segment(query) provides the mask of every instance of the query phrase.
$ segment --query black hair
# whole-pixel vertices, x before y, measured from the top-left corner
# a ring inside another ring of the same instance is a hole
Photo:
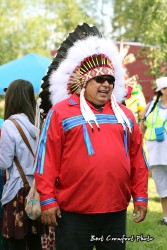
[[[162,92],[160,91],[158,91],[157,94],[156,99],[153,106],[150,111],[148,115],[152,112],[154,111],[152,110],[154,110],[156,106],[159,101],[160,97],[162,96]]]

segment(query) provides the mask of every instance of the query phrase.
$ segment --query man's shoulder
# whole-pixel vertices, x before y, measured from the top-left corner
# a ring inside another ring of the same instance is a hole
[[[55,115],[59,117],[59,119],[63,120],[65,119],[79,114],[80,110],[80,103],[77,98],[73,98],[73,95],[68,98],[60,102],[59,102],[52,107],[51,109],[54,114]]]
[[[65,108],[65,106],[67,107],[74,106],[78,104],[79,104],[79,97],[75,94],[72,95],[68,97],[70,98],[66,98],[65,100],[59,102],[54,105],[53,104],[52,110],[59,110]]]
[[[62,108],[67,105],[68,105],[68,102],[69,98],[68,98],[64,100],[59,102],[54,105],[53,105],[51,109],[54,110],[58,110]]]

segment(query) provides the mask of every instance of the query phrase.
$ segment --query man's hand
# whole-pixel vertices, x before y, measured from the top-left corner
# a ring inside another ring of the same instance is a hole
[[[135,217],[133,221],[136,223],[138,223],[144,220],[146,216],[147,211],[147,207],[143,206],[134,206],[133,216]],[[139,217],[136,217],[137,215],[139,211]]]
[[[59,216],[57,217],[61,218],[61,212],[59,206],[45,210],[41,212],[41,222],[48,225],[52,225],[53,226],[58,225],[57,222],[56,217]]]

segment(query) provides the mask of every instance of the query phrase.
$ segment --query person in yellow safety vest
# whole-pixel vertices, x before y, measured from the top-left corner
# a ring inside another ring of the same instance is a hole
[[[146,148],[148,153],[148,162],[151,168],[152,176],[154,180],[156,187],[157,192],[159,195],[161,201],[163,217],[159,222],[160,225],[167,225],[167,156],[166,152],[167,144],[167,77],[162,77],[156,80],[157,90],[156,88],[157,95],[147,106],[143,114],[143,118],[140,125],[141,129],[143,133],[146,144]]]
[[[142,87],[141,86],[137,81],[138,76],[134,76],[130,78],[126,81],[127,92],[127,96],[125,102],[126,105],[133,113],[138,124],[140,122],[142,114],[146,106],[146,101],[144,95],[142,91]]]

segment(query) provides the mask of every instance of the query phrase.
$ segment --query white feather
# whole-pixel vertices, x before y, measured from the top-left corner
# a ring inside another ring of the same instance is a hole
[[[35,121],[35,125],[37,129],[36,131],[37,143],[39,141],[40,127],[40,113],[42,113],[39,107],[41,103],[41,98],[38,98],[36,104],[36,112]]]

